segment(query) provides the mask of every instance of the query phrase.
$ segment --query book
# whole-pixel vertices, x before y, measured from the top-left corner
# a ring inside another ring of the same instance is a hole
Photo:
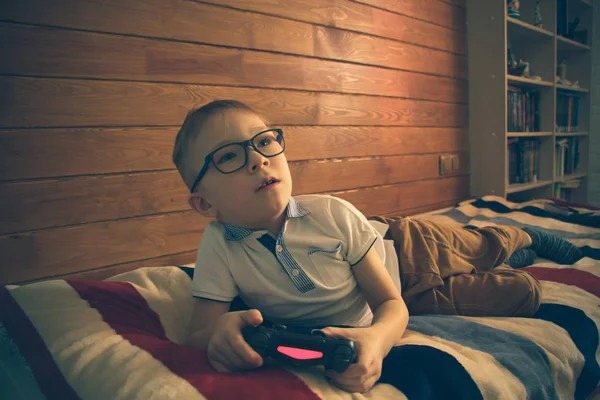
[[[540,154],[541,138],[510,138],[507,140],[508,154],[508,180],[509,184],[515,184],[532,182],[536,182],[540,177]]]
[[[507,96],[507,126],[509,132],[535,132],[539,131],[539,91],[532,89],[527,90],[513,85],[509,85]]]

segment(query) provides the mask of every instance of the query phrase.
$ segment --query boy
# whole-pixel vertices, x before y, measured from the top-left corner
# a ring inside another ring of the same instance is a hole
[[[358,361],[341,374],[327,370],[327,374],[339,387],[352,392],[366,392],[380,379],[382,362],[404,333],[408,320],[407,306],[373,246],[379,236],[367,219],[348,202],[331,196],[306,195],[293,198],[290,171],[284,154],[285,142],[282,130],[268,127],[254,111],[238,101],[215,101],[189,113],[177,136],[173,159],[190,192],[189,205],[204,216],[217,219],[207,225],[199,246],[193,283],[193,294],[197,299],[190,326],[189,345],[208,349],[208,361],[217,371],[228,372],[261,366],[262,360],[242,338],[241,329],[247,324],[257,325],[267,320],[292,326],[321,327],[325,335],[346,337],[357,344]],[[510,232],[519,239],[511,244],[501,229],[489,235],[495,242],[491,256],[483,257],[478,254],[490,238],[476,230],[463,232],[480,246],[462,254],[462,258],[481,259],[480,265],[474,266],[463,260],[457,272],[444,265],[434,274],[435,263],[453,262],[461,256],[451,257],[443,237],[435,237],[435,224],[424,236],[417,233],[426,225],[410,219],[382,220],[390,225],[389,233],[395,240],[402,268],[409,268],[401,275],[411,285],[401,284],[415,301],[417,310],[427,310],[427,301],[438,312],[453,313],[439,297],[444,293],[445,282],[432,281],[431,276],[473,275],[476,266],[489,269],[506,260],[512,251],[532,244],[529,236],[521,230]],[[516,297],[524,304],[509,312],[531,315],[539,304],[539,283],[527,273],[506,268],[529,286],[514,285],[525,293]],[[230,302],[239,295],[252,309],[230,313]],[[466,304],[467,314],[492,314],[480,306]],[[506,274],[502,287],[507,287],[512,278]],[[423,263],[426,271],[418,271]],[[351,326],[344,329],[333,325]]]

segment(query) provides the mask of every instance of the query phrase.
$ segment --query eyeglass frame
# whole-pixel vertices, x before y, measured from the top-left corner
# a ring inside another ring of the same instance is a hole
[[[263,156],[269,158],[275,157],[283,153],[286,147],[286,146],[282,128],[270,128],[259,132],[249,139],[244,141],[229,143],[223,145],[214,150],[206,156],[203,166],[196,178],[189,192],[193,193],[197,185],[209,169],[211,162],[221,174],[230,174],[239,171],[247,165],[249,157],[248,156],[248,147],[250,147]],[[214,161],[213,157],[215,153],[224,148],[232,145],[241,145],[244,150],[245,162],[238,168],[229,172],[225,172],[221,171]],[[260,135],[270,131],[274,131],[278,133],[278,137],[281,137],[282,150],[276,154],[272,155],[266,155],[255,146],[254,140]]]

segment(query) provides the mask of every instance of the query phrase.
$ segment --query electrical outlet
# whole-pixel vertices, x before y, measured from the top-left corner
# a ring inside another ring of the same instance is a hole
[[[460,171],[459,156],[456,154],[451,156],[452,172],[456,173]]]
[[[452,173],[452,156],[450,155],[440,155],[439,160],[439,171],[440,175],[444,175],[447,174]]]
[[[451,174],[456,173],[460,171],[459,156],[458,154],[448,154],[444,155],[439,155],[439,175]]]

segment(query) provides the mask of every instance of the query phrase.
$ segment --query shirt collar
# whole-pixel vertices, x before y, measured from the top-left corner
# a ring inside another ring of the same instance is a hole
[[[250,229],[238,227],[224,223],[225,231],[224,236],[226,240],[235,241],[242,240],[251,235],[254,231]],[[287,208],[286,216],[286,220],[290,218],[299,218],[311,213],[306,209],[291,196]]]

